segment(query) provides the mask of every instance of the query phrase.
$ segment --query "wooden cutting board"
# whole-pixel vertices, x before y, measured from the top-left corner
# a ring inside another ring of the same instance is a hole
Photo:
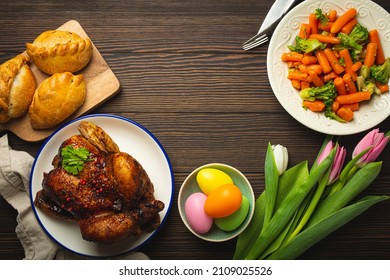
[[[93,55],[88,65],[76,74],[83,74],[87,85],[87,96],[84,104],[72,115],[66,121],[76,118],[90,111],[103,103],[115,95],[120,91],[120,83],[95,46],[92,41],[93,49]],[[36,130],[31,127],[28,113],[19,118],[11,120],[5,124],[0,124],[0,131],[10,131],[22,139],[29,142],[34,142],[43,140],[58,128],[56,127],[51,129],[41,130]],[[64,30],[74,32],[85,38],[89,38],[79,23],[75,20],[70,20],[58,28],[58,30]],[[30,67],[35,76],[38,85],[45,79],[50,76],[42,72],[31,62]]]

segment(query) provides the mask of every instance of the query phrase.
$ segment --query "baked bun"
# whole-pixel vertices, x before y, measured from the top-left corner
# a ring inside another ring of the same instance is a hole
[[[86,66],[92,57],[92,42],[87,38],[83,38],[74,32],[57,30],[50,30],[42,33],[35,39],[33,43],[26,43],[27,53],[40,70],[48,74],[60,73],[65,72],[70,72],[74,73],[80,70]]]
[[[78,75],[74,75],[68,71],[63,73],[56,73],[42,82],[36,90],[34,96],[34,97],[29,109],[29,114],[31,126],[35,129],[45,129],[54,127],[63,121],[71,115],[84,103],[86,96],[86,84],[82,74]]]
[[[0,123],[8,122],[10,119],[19,117],[26,113],[31,103],[36,87],[36,81],[34,76],[28,65],[29,59],[27,56],[21,55],[17,55],[17,56],[7,61],[0,65]]]

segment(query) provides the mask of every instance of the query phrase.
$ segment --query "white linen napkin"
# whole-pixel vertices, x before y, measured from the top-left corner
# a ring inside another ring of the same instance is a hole
[[[7,135],[0,137],[0,193],[3,197],[12,207],[16,209],[18,213],[17,218],[17,226],[15,231],[25,251],[25,259],[32,260],[67,259],[83,259],[86,258],[64,250],[53,241],[44,231],[39,224],[33,212],[30,201],[29,194],[29,178],[34,158],[24,151],[17,151],[10,148]],[[116,259],[126,259],[149,260],[148,256],[141,252],[132,252],[128,254],[119,257]]]

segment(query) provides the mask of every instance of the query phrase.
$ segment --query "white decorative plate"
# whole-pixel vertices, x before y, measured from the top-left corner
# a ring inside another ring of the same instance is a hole
[[[387,58],[390,54],[390,16],[388,12],[375,3],[369,0],[349,0],[345,1],[333,0],[317,1],[319,0],[308,0],[301,3],[291,10],[281,21],[275,30],[268,47],[267,64],[268,75],[273,92],[280,103],[289,114],[302,124],[316,131],[332,135],[349,135],[361,132],[372,128],[376,126],[386,119],[390,114],[390,94],[375,95],[370,101],[363,104],[356,113],[353,121],[346,123],[340,123],[325,117],[323,113],[316,113],[303,109],[299,91],[292,87],[291,82],[287,79],[288,69],[287,64],[281,60],[281,55],[289,50],[286,46],[294,44],[295,38],[298,34],[301,23],[308,22],[308,18],[309,14],[319,7],[325,12],[335,9],[340,14],[353,7],[357,9],[358,13],[357,20],[369,30],[376,28],[379,33],[384,52]]]
[[[55,132],[50,137],[44,144],[34,162],[30,178],[30,198],[33,209],[40,224],[50,237],[63,247],[75,253],[87,256],[98,257],[110,257],[126,253],[135,250],[155,235],[159,229],[151,233],[145,233],[137,237],[130,237],[116,243],[109,245],[102,245],[86,241],[82,238],[78,224],[73,222],[69,222],[49,216],[34,206],[33,202],[38,191],[42,189],[43,172],[48,172],[53,168],[51,164],[52,160],[57,153],[62,142],[71,136],[79,133],[77,127],[82,120],[89,121],[99,126],[109,134],[114,141],[118,145],[120,150],[129,154],[139,161],[148,174],[154,186],[156,199],[163,201],[166,207],[160,213],[161,223],[160,228],[165,221],[171,206],[173,193],[173,174],[169,159],[162,146],[154,136],[145,128],[139,124],[131,120],[121,117],[113,115],[89,115],[77,119],[67,124]]]

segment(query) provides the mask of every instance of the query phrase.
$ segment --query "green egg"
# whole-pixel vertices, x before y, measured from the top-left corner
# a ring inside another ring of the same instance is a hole
[[[214,221],[218,228],[219,228],[224,231],[231,231],[237,228],[242,224],[246,217],[249,211],[249,200],[244,196],[242,196],[242,202],[240,207],[237,211],[230,215],[226,217],[222,218],[218,218],[214,219]]]

